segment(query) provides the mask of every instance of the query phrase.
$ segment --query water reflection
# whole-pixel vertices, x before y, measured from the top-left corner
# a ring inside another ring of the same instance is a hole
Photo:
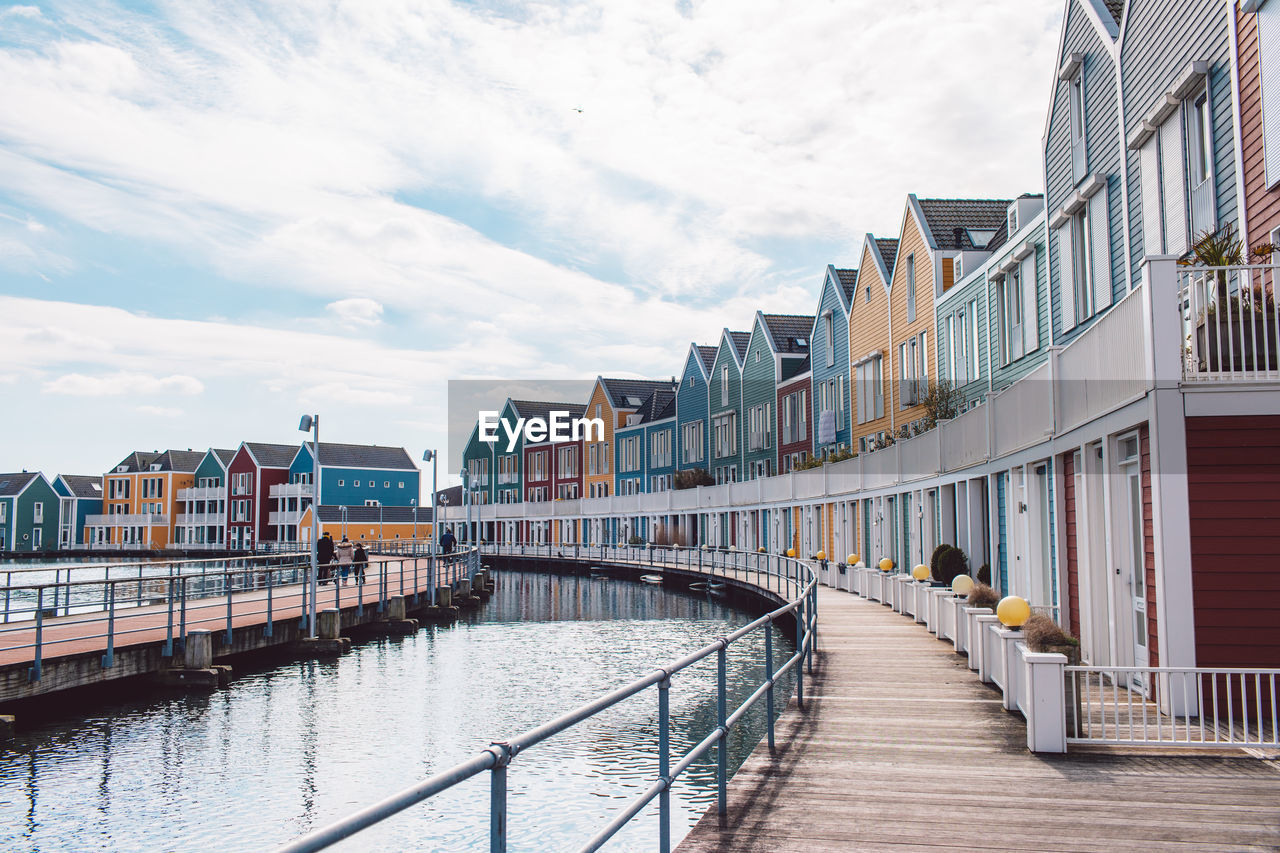
[[[702,646],[748,618],[724,603],[623,580],[503,572],[497,594],[485,608],[452,627],[426,627],[414,636],[363,643],[338,661],[288,663],[239,673],[230,688],[208,696],[157,694],[28,731],[0,752],[0,850],[258,850],[297,835],[474,754],[489,743],[551,718],[663,662]],[[657,692],[651,690],[519,756],[509,770],[511,850],[544,850],[577,847],[652,779],[657,767]],[[403,849],[462,850],[487,850],[487,778],[479,777],[361,836],[340,849]],[[683,754],[714,727],[715,656],[672,683],[673,755]],[[692,767],[672,793],[678,839],[714,798],[714,751]],[[762,675],[762,635],[727,656],[733,703],[748,695]],[[609,849],[652,850],[656,840],[656,807],[652,807]],[[750,715],[731,745],[731,766],[736,767],[763,734],[762,709]],[[775,659],[783,661],[790,647],[779,645]]]

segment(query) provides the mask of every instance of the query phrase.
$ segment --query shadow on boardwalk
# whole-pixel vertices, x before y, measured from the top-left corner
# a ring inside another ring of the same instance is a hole
[[[1002,709],[998,692],[980,683],[950,646],[887,607],[840,591],[819,589],[820,641],[813,680],[806,679],[806,708],[801,712],[793,701],[778,728],[774,755],[763,742],[741,767],[729,786],[729,816],[722,826],[713,807],[680,845],[680,851],[957,850],[1280,850],[1280,760],[1263,760],[1242,752],[1209,754],[1079,751],[1063,756],[1038,756],[1027,752],[1023,719]]]

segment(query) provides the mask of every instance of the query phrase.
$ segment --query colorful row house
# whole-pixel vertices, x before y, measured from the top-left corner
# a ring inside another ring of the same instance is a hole
[[[162,452],[133,452],[103,476],[103,493],[102,514],[87,516],[90,547],[162,549],[173,543],[178,511],[181,507],[179,492],[194,485],[195,473],[206,454],[188,450],[169,450]]]
[[[59,550],[82,548],[87,545],[87,517],[102,513],[102,481],[101,476],[60,474],[51,484],[59,497],[58,528],[58,546]]]
[[[40,472],[21,472],[17,473],[0,474],[0,551],[33,551],[52,550],[56,544],[59,528],[59,494]]]
[[[212,448],[207,451],[196,469],[193,485],[179,491],[180,508],[174,533],[174,545],[189,549],[219,549],[227,547],[227,499],[228,467],[237,454],[237,450]]]

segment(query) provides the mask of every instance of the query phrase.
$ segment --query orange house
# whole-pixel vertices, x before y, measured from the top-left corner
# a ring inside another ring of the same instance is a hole
[[[615,429],[628,425],[628,416],[634,415],[648,397],[658,390],[674,393],[677,387],[674,380],[662,381],[622,379],[611,379],[598,377],[583,416],[588,419],[600,419],[604,425],[604,439],[584,442],[583,451],[585,460],[583,489],[585,497],[606,497],[614,494],[613,446]],[[593,430],[588,437],[597,438]]]
[[[179,504],[177,497],[179,490],[194,485],[195,473],[204,456],[204,452],[170,450],[163,452],[133,452],[103,477],[103,515],[88,516],[87,525],[90,530],[90,545],[99,547],[165,548],[172,542]]]
[[[852,445],[861,453],[869,452],[892,432],[893,424],[891,405],[892,395],[888,393],[891,341],[889,321],[889,287],[898,253],[898,239],[878,239],[868,233],[864,239],[860,260],[857,287],[852,296],[849,323],[849,345],[852,392]]]

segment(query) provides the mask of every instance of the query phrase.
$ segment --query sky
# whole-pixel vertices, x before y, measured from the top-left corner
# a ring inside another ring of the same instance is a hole
[[[749,330],[755,311],[811,314],[828,264],[855,267],[864,234],[897,237],[907,196],[1008,198],[1042,189],[1040,150],[1063,5],[1061,0],[899,0],[697,0],[625,2],[450,2],[443,0],[84,2],[0,3],[0,400],[0,470],[100,474],[135,449],[236,447],[242,440],[295,443],[301,413],[320,413],[323,439],[444,450],[448,380],[589,380],[598,375],[662,379],[680,373],[690,342],[714,344],[724,327]]]

